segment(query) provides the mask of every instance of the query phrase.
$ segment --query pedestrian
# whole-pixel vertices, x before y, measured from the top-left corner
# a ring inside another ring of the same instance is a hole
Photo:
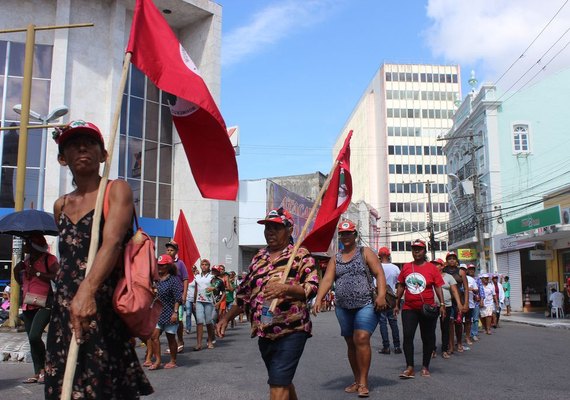
[[[457,346],[457,350],[460,354],[464,351],[462,343],[463,329],[463,314],[468,312],[468,292],[466,289],[468,285],[466,274],[466,270],[458,267],[460,266],[458,256],[454,251],[449,251],[446,256],[446,267],[444,268],[445,272],[449,274],[455,278],[462,302],[458,303],[452,297],[452,314],[450,317],[450,328],[453,332],[450,336],[450,354],[454,353],[454,339],[456,340]],[[456,335],[452,335],[454,331]]]
[[[491,336],[491,328],[492,316],[494,312],[495,307],[498,307],[498,299],[495,293],[495,288],[493,283],[489,282],[489,273],[481,274],[481,282],[482,280],[484,294],[480,301],[480,314],[486,334]]]
[[[9,319],[10,299],[10,286],[6,285],[2,293],[2,296],[0,308],[0,325],[4,323],[5,321]]]
[[[378,313],[387,308],[385,297],[386,293],[386,280],[378,258],[370,248],[358,246],[356,241],[358,236],[355,224],[347,220],[340,223],[338,227],[338,233],[342,248],[336,255],[330,259],[318,291],[313,310],[314,315],[320,312],[322,299],[331,287],[335,283],[336,303],[335,312],[341,329],[341,333],[347,345],[347,353],[354,380],[344,391],[348,393],[358,393],[359,397],[369,397],[368,378],[371,360],[371,351],[370,338],[378,324]],[[376,278],[377,285],[375,288],[371,276]]]
[[[388,323],[390,326],[395,354],[401,354],[399,331],[397,320],[393,313],[392,309],[388,308],[379,312],[379,323],[382,340],[382,347],[378,352],[382,354],[390,354],[390,342],[388,332]],[[378,254],[385,277],[387,285],[389,285],[395,294],[397,290],[397,281],[400,270],[397,266],[391,263],[391,252],[386,246],[379,249]]]
[[[159,257],[157,262],[158,266],[159,281],[157,283],[157,295],[163,307],[156,327],[149,342],[150,346],[147,352],[147,359],[143,365],[149,367],[148,370],[156,370],[162,368],[161,360],[160,339],[162,332],[165,332],[170,352],[170,361],[164,365],[165,369],[177,368],[177,348],[178,346],[176,337],[179,325],[179,310],[183,303],[183,288],[182,284],[176,275],[178,270],[172,257],[168,254],[164,254]],[[152,362],[151,356],[154,356],[154,362]]]
[[[124,246],[132,236],[134,202],[131,189],[128,183],[122,180],[114,181],[108,193],[109,209],[107,218],[102,218],[100,226],[100,241],[89,274],[85,276],[95,206],[100,181],[99,168],[107,157],[102,134],[94,124],[82,121],[75,121],[53,133],[58,147],[58,162],[71,170],[75,190],[58,198],[54,205],[54,216],[60,232],[59,237],[60,268],[55,278],[56,291],[48,333],[47,346],[45,399],[60,399],[68,351],[73,331],[80,345],[72,388],[72,398],[99,399],[103,398],[126,399],[135,399],[142,395],[152,394],[153,390],[143,371],[125,325],[113,309],[113,293],[120,276]]]
[[[214,265],[211,270],[213,276],[210,283],[210,287],[205,290],[211,293],[213,299],[214,309],[213,317],[212,317],[214,325],[216,324],[220,316],[224,315],[226,311],[226,307],[225,284],[223,279],[223,275],[225,268],[223,265]]]
[[[476,281],[474,277],[475,266],[472,264],[464,265],[467,272],[466,276],[468,283],[467,287],[469,298],[468,305],[469,303],[469,308],[468,312],[464,314],[464,326],[465,340],[466,344],[470,346],[474,343],[471,339],[471,333],[473,321],[473,316],[475,312],[475,297],[479,292],[479,288]],[[475,323],[478,323],[477,319]]]
[[[444,283],[440,273],[435,266],[426,260],[426,244],[423,240],[417,239],[411,243],[413,261],[404,265],[398,278],[397,299],[393,314],[398,315],[400,302],[405,292],[405,299],[402,309],[403,347],[406,360],[406,369],[399,375],[401,379],[411,379],[415,377],[414,362],[414,339],[416,330],[419,323],[423,347],[423,354],[421,374],[424,378],[430,376],[429,365],[435,345],[435,332],[438,314],[441,319],[445,319],[446,312],[444,299],[441,287]],[[439,301],[439,313],[433,309],[435,306],[434,291]],[[425,308],[432,308],[431,313]]]
[[[226,273],[225,287],[226,285],[226,307],[227,311],[231,310],[234,304],[235,300],[235,290],[237,286],[236,275],[235,271],[230,271],[228,275],[228,273]],[[230,322],[231,328],[235,327],[235,319],[232,319]]]
[[[511,310],[510,295],[511,285],[509,281],[509,276],[505,276],[502,284],[504,292],[504,302],[506,309],[506,316],[510,316],[511,314]]]
[[[187,268],[184,262],[178,256],[179,247],[177,241],[171,240],[165,245],[167,254],[171,256],[177,269],[176,277],[181,281],[183,288],[183,293],[182,298],[183,302],[181,307],[179,307],[179,313],[177,335],[177,352],[180,353],[184,351],[184,339],[183,335],[184,331],[184,325],[183,321],[184,311],[186,304],[189,282],[189,278]]]
[[[192,317],[193,315],[195,320],[196,318],[195,308],[194,304],[195,290],[196,286],[194,281],[189,283],[186,296],[186,314],[185,327],[186,325],[185,333],[190,335],[192,326]],[[193,276],[196,277],[199,273],[197,268],[194,264],[192,267]]]
[[[53,293],[51,283],[60,267],[57,258],[48,252],[48,245],[43,235],[35,234],[25,238],[23,251],[27,256],[14,267],[14,278],[21,285],[23,294],[22,313],[25,329],[28,336],[34,370],[34,376],[23,381],[23,383],[44,383],[45,375],[46,347],[42,339],[42,335],[49,322],[53,300]]]
[[[195,287],[194,304],[196,311],[196,332],[197,343],[193,350],[198,351],[202,350],[203,334],[204,325],[206,325],[207,333],[207,349],[214,349],[214,328],[213,321],[214,309],[213,296],[210,290],[209,290],[213,276],[210,271],[210,261],[206,259],[202,259],[200,266],[201,270],[200,274],[196,275],[194,281]]]
[[[504,301],[504,291],[501,283],[499,283],[499,274],[492,274],[491,281],[493,285],[497,299],[496,305],[492,317],[491,325],[494,329],[499,327],[499,322],[501,310],[501,307]]]
[[[470,335],[472,342],[478,342],[479,340],[478,334],[479,334],[480,307],[480,301],[484,296],[484,291],[482,283],[480,277],[475,278],[476,266],[473,264],[468,264],[468,275],[474,279],[476,284],[476,288],[473,288],[473,299],[474,305],[472,315],[472,322]]]
[[[252,260],[247,274],[236,290],[236,305],[220,319],[216,327],[217,336],[224,337],[229,321],[245,310],[251,322],[251,337],[258,337],[258,346],[268,374],[268,381],[271,399],[297,399],[293,378],[307,339],[311,336],[312,325],[307,304],[316,294],[318,286],[318,277],[314,260],[305,248],[299,248],[295,256],[285,282],[279,282],[292,255],[293,218],[287,210],[281,208],[270,211],[266,217],[257,223],[265,225],[264,234],[267,246],[259,250]],[[275,298],[277,302],[274,313],[270,313],[270,305]]]
[[[452,314],[451,310],[452,306],[452,299],[455,299],[456,302],[460,302],[459,292],[457,288],[456,280],[450,275],[444,271],[445,264],[441,257],[432,262],[437,268],[441,274],[444,283],[441,287],[446,311],[444,317],[440,317],[441,340],[442,342],[441,346],[442,358],[446,359],[450,358],[449,350],[450,342],[450,335],[453,335],[452,325],[450,325],[449,320]]]

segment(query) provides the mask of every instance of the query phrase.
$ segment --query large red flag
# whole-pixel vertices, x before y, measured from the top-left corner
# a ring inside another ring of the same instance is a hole
[[[181,209],[175,230],[174,237],[174,241],[176,241],[178,245],[178,257],[184,262],[187,267],[190,282],[194,281],[194,275],[192,271],[192,267],[197,260],[199,259],[200,255],[197,247],[187,222],[184,214]]]
[[[228,136],[225,123],[206,85],[193,62],[170,28],[167,22],[151,0],[137,0],[128,45],[126,52],[132,53],[131,62],[154,82],[157,87],[178,97],[170,105],[173,120],[182,142],[196,183],[203,197],[224,200],[236,200],[238,188],[238,175],[235,153]]]
[[[327,251],[334,235],[338,221],[343,212],[347,209],[350,203],[352,195],[352,183],[350,171],[350,141],[352,134],[352,129],[346,137],[344,144],[337,157],[337,165],[334,171],[329,185],[324,195],[311,232],[307,236],[301,245],[313,252],[323,252]]]

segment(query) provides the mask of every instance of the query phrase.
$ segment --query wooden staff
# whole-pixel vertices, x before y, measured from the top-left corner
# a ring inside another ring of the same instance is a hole
[[[306,221],[298,238],[297,239],[285,269],[280,279],[280,283],[285,283],[293,263],[295,256],[303,241],[310,223],[313,219],[318,205],[319,205],[324,194],[329,185],[332,178],[334,172],[339,163],[338,156],[336,161],[334,162],[330,172],[327,177],[317,197]],[[271,304],[269,310],[272,314],[274,312],[277,305],[278,299],[274,299]]]
[[[95,257],[98,248],[100,232],[100,223],[105,192],[110,170],[111,164],[121,112],[123,93],[126,84],[131,57],[131,53],[126,53],[123,64],[122,73],[118,93],[119,93],[112,123],[112,127],[108,144],[108,156],[105,162],[102,178],[99,185],[92,226],[91,233],[90,247],[86,266],[85,277],[89,273]],[[76,340],[75,332],[73,332],[68,354],[62,389],[61,400],[71,400],[73,381],[75,374],[77,362],[79,346]]]

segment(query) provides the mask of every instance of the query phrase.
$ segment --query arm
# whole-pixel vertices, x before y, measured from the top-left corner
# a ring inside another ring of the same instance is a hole
[[[459,291],[456,284],[452,284],[450,287],[450,289],[453,299],[457,302],[455,303],[460,304],[461,303]]]
[[[434,289],[440,303],[440,316],[442,319],[445,318],[446,312],[446,308],[444,302],[443,292],[441,287],[439,286],[434,286]],[[456,298],[459,299],[458,293],[456,285],[451,285],[452,292],[453,294],[453,290],[455,287]]]
[[[377,295],[374,307],[377,310],[381,310],[386,308],[386,281],[384,271],[377,256],[373,253],[371,249],[366,247],[364,251],[365,260],[370,271],[373,276],[375,276],[377,285]]]
[[[404,285],[400,284],[398,284],[397,287],[396,298],[397,296],[396,304],[393,310],[394,315],[397,316],[399,312],[399,305],[400,307],[402,297],[404,293]]]
[[[464,291],[464,297],[463,302],[459,302],[457,303],[458,305],[462,304],[461,312],[462,310],[463,314],[469,310],[469,289],[467,275],[466,271],[462,268],[458,271],[462,279]]]
[[[173,282],[172,289],[174,292],[174,298],[177,299],[174,305],[173,309],[173,313],[170,320],[171,323],[176,323],[178,320],[179,311],[179,307],[185,303],[182,301],[183,293],[183,286],[180,282],[176,277],[172,276],[171,278]]]
[[[105,280],[115,267],[117,260],[123,249],[123,240],[132,223],[133,207],[133,200],[131,188],[126,181],[116,180],[109,192],[109,213],[101,236],[103,240],[102,244],[96,254],[89,273],[80,285],[76,294],[71,303],[70,310],[71,323],[79,343],[82,339],[83,330],[88,330],[91,319],[95,314],[97,310],[95,295]]]
[[[240,314],[244,312],[242,308],[236,304],[227,312],[222,316],[217,324],[216,323],[215,330],[216,336],[223,338],[229,322]]]
[[[334,281],[336,273],[336,261],[333,255],[329,260],[325,273],[320,283],[319,288],[317,292],[315,303],[313,307],[312,312],[315,316],[320,312],[321,308],[321,303],[323,298],[330,289]]]
[[[298,284],[293,280],[282,284],[272,280],[268,282],[264,289],[264,299],[269,300],[287,297],[302,300],[309,300],[316,294],[318,286],[318,277],[314,260],[306,249],[300,247],[298,255],[302,253],[298,264],[296,264],[299,277]]]

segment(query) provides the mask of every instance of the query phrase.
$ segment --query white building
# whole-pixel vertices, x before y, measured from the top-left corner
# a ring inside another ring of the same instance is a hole
[[[83,119],[96,123],[108,139],[114,110],[118,100],[118,90],[124,53],[128,39],[133,14],[134,0],[85,1],[79,0],[3,0],[0,24],[4,29],[25,28],[29,24],[46,26],[93,23],[94,27],[37,31],[31,109],[42,115],[63,104],[69,107],[69,113],[61,121]],[[237,248],[228,248],[219,238],[228,236],[236,230],[237,203],[207,200],[201,197],[193,180],[185,154],[171,119],[165,95],[133,67],[124,93],[119,138],[115,144],[111,178],[125,178],[134,191],[136,209],[145,230],[156,238],[157,252],[164,252],[164,243],[172,237],[180,209],[184,211],[202,257],[209,258],[215,263],[224,263],[231,271],[237,260]],[[214,98],[220,100],[221,6],[210,0],[154,0],[199,69]],[[25,32],[0,35],[0,124],[7,126],[20,120],[12,107],[21,101]],[[47,144],[47,163],[45,173],[45,195],[44,208],[50,212],[57,197],[72,190],[71,174],[56,162],[57,148],[50,135]],[[2,162],[0,209],[5,214],[14,207],[16,133],[3,135],[1,156]],[[41,133],[40,129],[30,131],[26,179],[25,208],[43,208],[37,202]],[[1,237],[0,242],[0,259],[3,266],[10,263],[11,237]],[[8,273],[3,267],[0,279],[6,279]]]
[[[456,109],[455,100],[461,98],[460,75],[459,65],[444,65],[383,64],[375,75],[348,119],[334,147],[333,158],[338,152],[349,130],[355,131],[351,141],[351,172],[353,180],[353,202],[364,200],[379,212],[380,245],[391,248],[393,262],[401,263],[410,261],[410,242],[419,237],[429,243],[430,214],[429,210],[430,196],[432,207],[432,221],[436,253],[436,257],[444,257],[447,249],[448,198],[447,191],[446,160],[442,150],[443,143],[436,139],[452,127],[452,116]]]

